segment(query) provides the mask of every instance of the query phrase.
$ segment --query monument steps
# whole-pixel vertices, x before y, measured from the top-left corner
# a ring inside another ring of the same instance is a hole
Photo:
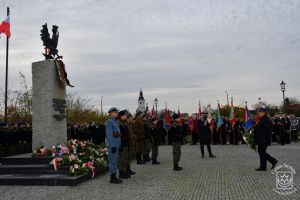
[[[52,166],[49,166],[49,164],[34,164],[10,165],[6,165],[6,164],[0,166],[0,174],[37,174],[41,173],[46,174],[65,174],[65,170],[61,169],[60,169],[57,171],[54,170]]]
[[[51,156],[35,157],[30,156],[33,154],[29,153],[27,154],[23,154],[7,157],[1,158],[0,161],[3,164],[1,165],[12,164],[46,164],[50,165],[49,164],[53,158]]]
[[[0,174],[0,185],[22,185],[29,186],[27,185],[38,186],[74,186],[78,185],[78,184],[90,179],[90,175],[87,174],[74,177],[63,174],[4,174]]]
[[[86,174],[78,176],[69,176],[65,173],[67,168],[61,169],[55,171],[49,164],[52,158],[48,156],[44,157],[32,157],[31,154],[23,154],[14,156],[2,158],[0,160],[0,185],[36,185],[59,186],[74,186],[84,181],[91,179],[90,174]]]

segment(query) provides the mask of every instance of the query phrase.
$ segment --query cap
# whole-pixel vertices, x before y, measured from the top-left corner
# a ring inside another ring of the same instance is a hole
[[[109,109],[108,112],[109,113],[114,112],[118,112],[119,110],[115,107],[113,107]]]
[[[175,113],[174,115],[173,113],[173,119],[175,120],[181,117],[179,115]]]
[[[143,118],[145,118],[149,116],[147,113],[144,113],[143,116]]]
[[[118,113],[119,115],[119,117],[126,115],[127,115],[128,111],[127,113],[127,110],[122,110]]]
[[[267,112],[267,108],[265,104],[261,103],[261,104],[258,111],[261,112]]]
[[[158,120],[156,118],[152,118],[151,121],[152,124],[154,122]]]

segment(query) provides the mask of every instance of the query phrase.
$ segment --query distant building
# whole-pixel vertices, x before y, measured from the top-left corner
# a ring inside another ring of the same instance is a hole
[[[140,92],[138,100],[138,105],[137,112],[140,111],[141,112],[145,112],[146,111],[145,100],[143,96],[143,92],[141,89]]]

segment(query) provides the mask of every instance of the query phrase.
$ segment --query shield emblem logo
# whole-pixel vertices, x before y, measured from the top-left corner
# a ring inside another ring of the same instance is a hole
[[[276,189],[281,190],[286,190],[293,189],[293,173],[290,171],[280,171],[276,173]]]

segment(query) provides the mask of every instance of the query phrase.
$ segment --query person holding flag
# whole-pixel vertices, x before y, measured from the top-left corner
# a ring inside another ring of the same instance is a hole
[[[199,121],[198,120],[199,133],[200,147],[202,158],[204,158],[204,145],[207,145],[207,149],[209,154],[209,157],[214,158],[216,157],[212,154],[210,143],[211,134],[210,131],[210,123],[208,122],[207,115],[206,113],[202,113],[202,114]]]

